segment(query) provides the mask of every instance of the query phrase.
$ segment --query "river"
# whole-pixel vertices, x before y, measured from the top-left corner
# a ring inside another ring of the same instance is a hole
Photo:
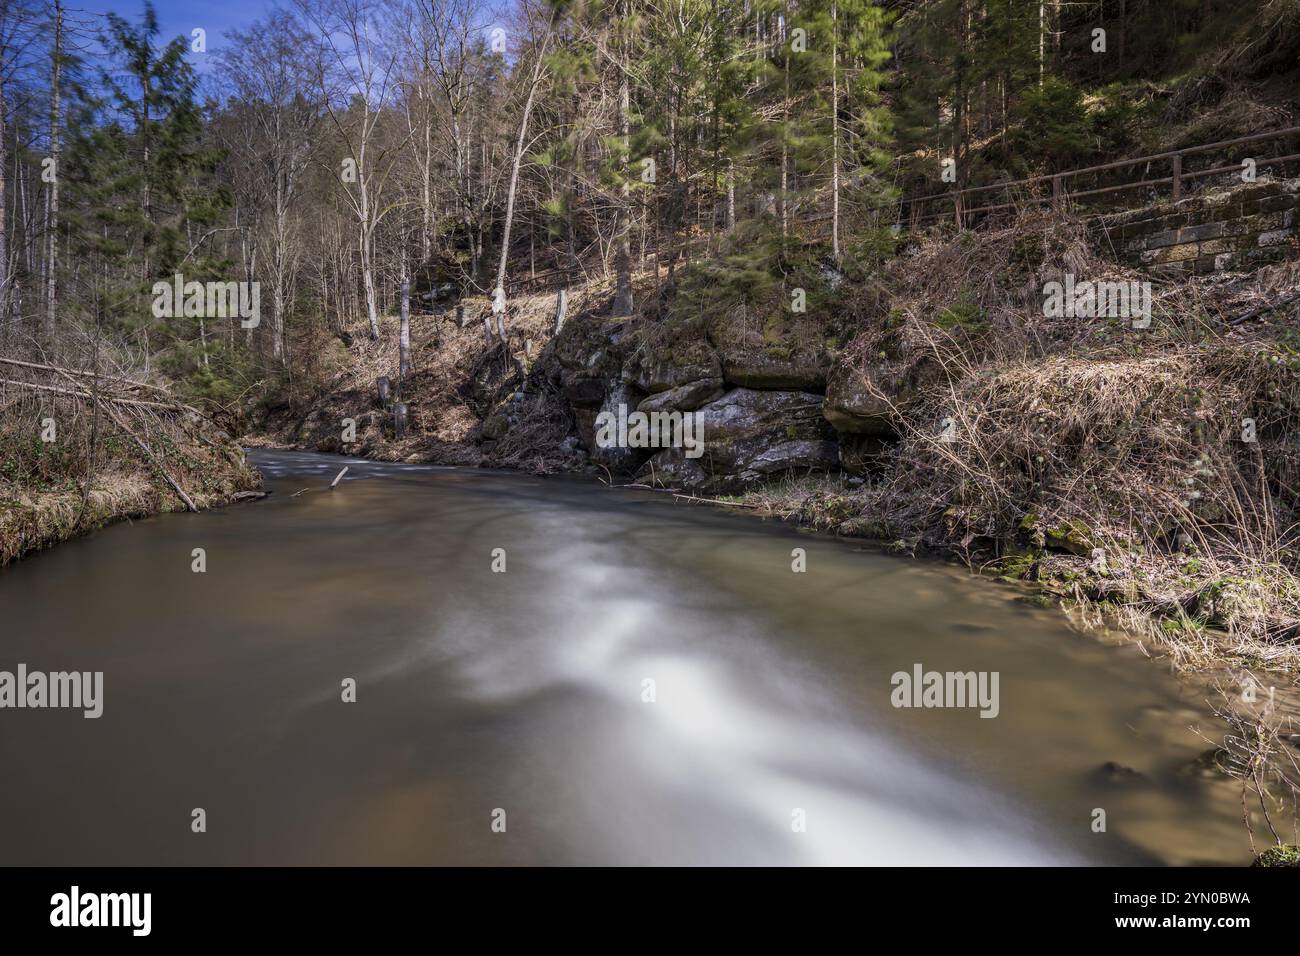
[[[1216,730],[1199,684],[1179,680],[1132,645],[1104,643],[1068,630],[1058,610],[1029,606],[1020,591],[938,563],[917,561],[647,492],[563,479],[255,450],[271,495],[259,502],[115,525],[0,571],[0,669],[103,671],[103,716],[87,720],[79,710],[0,709],[0,862],[11,864],[1241,864],[1249,861],[1235,784],[1186,771]],[[925,671],[998,674],[996,717],[972,707],[894,707],[892,675]],[[805,549],[806,572],[792,572],[794,548]],[[344,463],[351,470],[332,492],[328,484]],[[201,547],[207,570],[192,570]]]

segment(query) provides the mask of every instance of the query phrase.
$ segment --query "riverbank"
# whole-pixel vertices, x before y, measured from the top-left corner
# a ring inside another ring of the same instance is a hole
[[[49,490],[36,492],[5,488],[0,494],[0,567],[45,549],[118,522],[187,510],[187,506],[166,483],[142,468],[127,467],[97,476],[88,489],[75,478],[68,478]],[[260,479],[242,469],[220,467],[225,475],[205,479],[200,483],[183,486],[199,511],[216,508],[259,495]]]
[[[162,389],[126,380],[115,383],[74,371],[58,370],[58,385],[48,384],[53,366],[26,364],[0,390],[4,402],[0,417],[0,445],[5,451],[0,475],[0,566],[114,522],[185,509],[205,510],[258,494],[262,479],[230,437],[195,410],[172,401]]]

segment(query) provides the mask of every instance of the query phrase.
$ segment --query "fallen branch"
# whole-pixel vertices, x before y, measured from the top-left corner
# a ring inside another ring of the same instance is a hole
[[[68,369],[46,364],[28,362],[9,358],[0,358],[0,364],[45,371],[53,371],[68,375],[75,375],[108,381],[136,388],[148,390],[163,395],[170,395],[165,389],[150,384],[127,379],[74,369]]]
[[[755,509],[766,506],[761,503],[747,503],[727,501],[719,499],[707,498],[673,492],[673,497],[693,502],[704,503],[725,507],[748,508]]]
[[[1284,297],[1273,302],[1262,305],[1230,320],[1228,324],[1235,327],[1261,315],[1265,314],[1299,299],[1300,299],[1300,291],[1288,296]]]
[[[172,488],[191,512],[196,514],[199,510],[192,500],[176,481],[169,475],[148,445],[139,437],[121,417],[115,409],[108,405],[103,405],[104,411],[114,422],[137,445],[157,471]],[[106,397],[110,401],[124,404],[153,406],[157,407],[157,403],[118,399],[108,396],[102,396],[96,393],[78,393],[67,390],[59,390],[52,386],[37,386],[46,389],[62,391],[90,399],[93,405],[99,405],[101,399]],[[76,384],[75,379],[65,370],[51,367],[55,371]]]
[[[167,474],[154,454],[145,442],[136,435],[120,418],[114,410],[106,407],[105,410],[115,422],[135,443],[142,450],[153,465],[186,505],[189,511],[197,513],[199,510],[194,503],[178,483]]]
[[[70,396],[85,400],[95,400],[96,396],[88,392],[9,379],[0,379],[0,384]],[[189,411],[197,413],[197,411],[179,403],[166,403],[154,402],[141,399],[131,399],[108,395],[100,395],[100,399],[118,404],[154,408],[169,411]],[[63,370],[52,369],[66,375]]]

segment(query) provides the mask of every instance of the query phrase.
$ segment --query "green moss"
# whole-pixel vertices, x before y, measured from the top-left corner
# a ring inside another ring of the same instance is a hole
[[[1022,580],[1029,576],[1042,557],[1042,553],[1035,550],[1028,551],[1007,555],[997,564],[1002,576],[1014,580]]]
[[[1091,531],[1085,523],[1078,519],[1071,519],[1056,526],[1044,529],[1044,538],[1048,547],[1082,556],[1088,556],[1095,546]]]
[[[1258,867],[1295,867],[1300,866],[1300,846],[1292,845],[1280,845],[1271,847],[1257,855],[1252,865]]]

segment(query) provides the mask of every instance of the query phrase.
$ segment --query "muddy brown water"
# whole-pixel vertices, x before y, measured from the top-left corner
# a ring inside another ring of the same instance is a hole
[[[1202,691],[1130,646],[1107,646],[1067,630],[1057,611],[1026,606],[1016,591],[939,564],[919,562],[638,491],[480,471],[379,464],[312,454],[255,451],[272,495],[260,502],[116,525],[0,571],[0,669],[103,671],[104,711],[98,720],[70,710],[0,709],[0,861],[9,864],[645,864],[1239,864],[1249,861],[1234,784],[1186,771],[1207,745],[1192,730],[1215,731]],[[894,708],[891,676],[923,670],[999,673],[997,717],[968,708]],[[807,572],[792,573],[792,548],[805,548]],[[206,573],[192,572],[192,549],[206,550]],[[191,832],[193,809],[206,811],[206,833]],[[342,701],[344,679],[356,680],[356,702]],[[351,471],[333,492],[327,484],[345,462]],[[506,572],[492,572],[496,548],[505,549]],[[1095,810],[1105,810],[1105,832],[1094,832]],[[1112,762],[1136,774],[1102,772]]]

